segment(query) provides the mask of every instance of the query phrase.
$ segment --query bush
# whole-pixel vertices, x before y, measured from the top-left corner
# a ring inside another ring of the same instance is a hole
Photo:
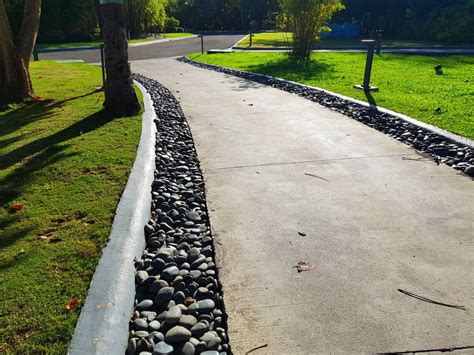
[[[167,32],[175,32],[177,27],[179,27],[180,23],[180,21],[172,17],[167,17],[165,20],[164,27],[164,31]]]
[[[94,39],[92,35],[87,33],[70,33],[72,34],[67,34],[66,37],[67,42],[74,42],[72,43],[81,42],[92,42]]]
[[[65,43],[66,36],[65,35],[64,31],[58,30],[53,30],[44,33],[40,33],[38,36],[37,42],[40,43],[54,44]]]
[[[457,43],[474,43],[474,17],[471,11],[474,3],[466,6],[460,5],[450,6],[443,8],[436,8],[421,18],[411,18],[406,22],[400,32],[403,37],[422,40],[435,40],[454,44]]]

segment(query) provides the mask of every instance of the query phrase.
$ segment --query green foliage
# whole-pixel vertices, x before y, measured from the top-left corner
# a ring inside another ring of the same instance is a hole
[[[230,53],[232,54],[190,55],[194,59],[202,62],[244,70],[282,78],[322,88],[391,109],[466,137],[474,138],[474,83],[471,78],[474,71],[474,56],[413,56],[384,54],[375,58],[373,67],[372,84],[380,88],[380,92],[367,95],[362,91],[354,89],[353,85],[363,81],[366,53],[313,53],[310,60],[304,60],[282,53]],[[436,75],[433,66],[442,64],[445,75]]]
[[[463,5],[459,4],[445,7],[426,8],[422,7],[417,3],[418,7],[410,7],[407,12],[409,16],[404,28],[400,33],[406,37],[418,39],[431,39],[453,43],[470,43],[474,42],[474,14],[472,10],[473,6],[470,2]]]
[[[54,30],[43,33],[38,34],[37,42],[43,44],[43,43],[54,44],[58,44],[63,43],[67,40],[66,39],[65,33],[61,30]]]
[[[164,23],[164,31],[167,32],[175,32],[180,23],[181,22],[173,17],[166,17]]]
[[[98,31],[98,22],[95,10],[95,0],[42,0],[42,12],[40,29],[40,33],[44,33],[56,30],[63,30],[66,34],[75,33],[94,33]]]
[[[186,29],[203,30],[259,30],[263,28],[274,28],[275,15],[278,10],[278,5],[277,0],[177,0],[170,0],[167,9],[167,13],[171,16],[176,18],[181,22],[181,26]]]
[[[293,33],[293,54],[299,57],[308,58],[315,43],[320,41],[320,35],[321,31],[326,30],[326,26],[329,22],[334,13],[345,8],[339,0],[279,0],[281,11],[281,19]]]
[[[127,23],[127,27],[131,32],[133,38],[137,38],[147,33],[158,32],[163,29],[166,17],[166,8],[167,0],[130,0],[125,2],[125,7]]]
[[[403,36],[410,39],[429,40],[435,40],[456,43],[474,43],[474,0],[343,0],[347,9],[335,16],[335,22],[353,22],[360,23],[362,27],[369,30],[382,29],[386,35],[395,36]]]

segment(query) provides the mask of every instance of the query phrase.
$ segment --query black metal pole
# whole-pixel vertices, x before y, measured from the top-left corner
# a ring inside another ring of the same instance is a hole
[[[204,54],[204,46],[203,35],[200,35],[201,39],[201,53]]]
[[[364,85],[364,90],[368,91],[370,88],[370,80],[373,61],[375,44],[375,41],[371,40],[372,41],[367,41],[368,43],[368,48],[366,64],[364,78],[363,87]]]
[[[33,50],[33,55],[34,61],[39,61],[39,57],[38,50],[36,45],[35,43],[34,52]]]
[[[105,80],[106,82],[105,73],[105,68],[104,51],[104,44],[101,44],[100,47],[101,63],[102,73],[103,89],[105,89]]]
[[[251,31],[249,35],[250,39],[250,47],[252,47],[253,43],[253,35]]]
[[[380,33],[378,33],[377,38],[377,43],[376,54],[379,55],[380,55],[381,50],[382,38],[382,34]]]

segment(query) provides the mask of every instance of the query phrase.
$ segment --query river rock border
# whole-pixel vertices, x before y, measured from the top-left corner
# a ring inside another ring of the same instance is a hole
[[[239,77],[292,93],[315,102],[347,116],[390,136],[395,139],[429,155],[436,162],[446,164],[470,176],[474,176],[474,150],[472,142],[466,138],[460,137],[422,123],[408,117],[371,106],[316,87],[312,87],[278,78],[194,61],[186,57],[181,57],[176,60],[202,68]]]
[[[134,79],[142,84],[151,96],[157,116],[155,122],[157,127],[156,146],[156,167],[152,189],[151,218],[145,226],[146,248],[141,258],[135,260],[136,275],[135,279],[136,289],[134,311],[130,324],[130,334],[127,354],[183,354],[222,355],[231,353],[227,335],[227,326],[221,286],[218,281],[218,270],[215,263],[213,243],[205,198],[205,186],[191,132],[178,102],[171,93],[158,82],[139,75],[134,75]]]

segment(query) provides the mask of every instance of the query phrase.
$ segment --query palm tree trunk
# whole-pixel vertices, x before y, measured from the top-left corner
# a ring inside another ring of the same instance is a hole
[[[140,105],[132,85],[132,81],[130,67],[128,60],[128,47],[123,10],[123,5],[117,0],[117,3],[110,3],[102,4],[101,8],[103,24],[103,30],[106,73],[107,75],[105,87],[105,99],[104,106],[108,110],[116,117],[133,115],[140,110]]]

